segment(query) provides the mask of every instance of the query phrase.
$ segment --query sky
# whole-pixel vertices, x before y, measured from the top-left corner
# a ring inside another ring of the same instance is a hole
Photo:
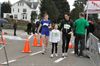
[[[71,11],[74,7],[73,6],[74,0],[67,0],[71,6],[70,5]],[[9,0],[12,4],[20,0]],[[7,0],[0,0],[0,2],[9,1]]]

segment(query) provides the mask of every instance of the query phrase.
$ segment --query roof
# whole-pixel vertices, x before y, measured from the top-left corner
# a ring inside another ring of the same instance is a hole
[[[36,9],[39,3],[39,2],[29,2],[29,1],[21,0],[15,3],[12,6],[15,5],[17,3],[23,2],[26,3],[31,9]],[[32,5],[34,5],[32,6]],[[32,7],[34,7],[32,8]]]

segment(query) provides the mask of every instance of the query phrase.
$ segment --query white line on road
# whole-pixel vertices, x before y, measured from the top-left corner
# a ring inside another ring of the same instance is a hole
[[[17,61],[15,60],[10,60],[12,61],[8,61],[8,63],[11,63]],[[0,63],[3,64],[7,64],[7,62],[4,62],[5,63]]]
[[[42,53],[42,51],[38,51],[38,52],[30,54],[30,56],[36,55],[40,53]]]
[[[33,35],[33,34],[29,36],[28,39],[30,39]]]
[[[74,54],[74,51],[72,51],[71,54]]]
[[[54,61],[54,63],[58,63],[66,58],[65,56],[64,58],[60,58]]]
[[[29,55],[29,56],[33,56],[38,54],[41,53],[42,53],[42,51],[38,51],[38,52],[30,54]],[[16,60],[12,60],[8,61],[8,63],[12,63],[18,61]],[[5,63],[0,63],[3,64],[7,64],[7,62],[3,62]]]

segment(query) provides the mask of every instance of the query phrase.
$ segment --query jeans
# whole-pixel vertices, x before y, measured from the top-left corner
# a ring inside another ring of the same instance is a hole
[[[85,48],[85,35],[76,34],[75,37],[75,49],[74,47],[75,54],[82,55],[83,55],[83,51]],[[78,47],[80,49],[80,53],[78,50]],[[80,48],[77,46],[79,46],[79,42],[80,44]]]

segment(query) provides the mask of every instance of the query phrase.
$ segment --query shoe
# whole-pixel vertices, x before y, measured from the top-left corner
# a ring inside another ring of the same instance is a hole
[[[63,53],[62,56],[63,57],[66,55]]]
[[[55,54],[56,57],[58,57],[58,54]]]
[[[50,57],[53,58],[54,56],[52,53]]]
[[[65,57],[69,56],[68,55],[68,53],[65,53]]]

